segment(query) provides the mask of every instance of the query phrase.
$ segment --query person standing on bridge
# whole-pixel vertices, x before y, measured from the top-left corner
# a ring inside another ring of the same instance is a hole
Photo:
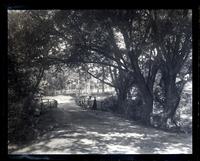
[[[97,108],[96,97],[94,97],[94,100],[92,108],[94,110],[98,109]]]

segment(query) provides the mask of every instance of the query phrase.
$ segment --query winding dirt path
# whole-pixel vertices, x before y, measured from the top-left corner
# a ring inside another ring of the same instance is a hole
[[[187,154],[192,153],[192,137],[188,135],[182,134],[178,135],[173,133],[169,133],[151,128],[144,127],[126,119],[115,116],[109,112],[93,111],[88,111],[83,109],[76,105],[72,97],[68,96],[57,96],[53,98],[58,101],[59,105],[58,108],[51,111],[54,118],[54,121],[58,124],[57,128],[50,131],[32,143],[22,148],[16,150],[11,154],[153,154],[151,153],[158,154]]]

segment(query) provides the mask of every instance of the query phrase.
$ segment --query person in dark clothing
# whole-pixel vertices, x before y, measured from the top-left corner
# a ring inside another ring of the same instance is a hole
[[[94,110],[98,109],[97,108],[96,97],[94,97],[94,100],[92,108]]]

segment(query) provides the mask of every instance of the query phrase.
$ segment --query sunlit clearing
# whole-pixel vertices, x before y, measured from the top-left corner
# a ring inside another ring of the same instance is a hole
[[[72,97],[70,96],[59,95],[57,96],[47,96],[42,98],[45,99],[54,99],[59,103],[70,103],[72,100],[71,101]]]
[[[69,140],[66,142],[66,139],[58,138],[60,139],[57,138],[55,139],[51,139],[50,142],[47,143],[46,146],[51,147],[55,147],[60,145],[64,143],[64,142],[67,143],[67,145],[72,144],[73,139],[70,139],[70,142]]]
[[[119,132],[112,133],[114,132],[110,133],[110,132],[106,134],[91,132],[87,132],[88,135],[92,135],[93,133],[93,135],[103,137],[102,139],[104,140],[108,140],[114,138],[112,137],[116,137],[129,138],[127,137],[139,138],[144,137],[144,134],[132,133],[117,133]]]
[[[92,140],[86,139],[81,139],[81,143],[82,142],[85,144],[93,144],[96,143]]]
[[[183,154],[191,152],[189,151],[191,150],[187,147],[183,147],[183,145],[181,144],[173,144],[172,146],[166,147],[165,151],[162,152],[162,154]],[[162,150],[159,148],[155,148],[154,151],[155,149],[154,153],[158,153]]]
[[[116,152],[119,154],[121,153],[125,154],[123,153],[127,154],[131,154],[138,153],[136,152],[140,149],[136,147],[131,147],[119,145],[111,144],[112,145],[107,145],[108,151],[113,152],[117,153]],[[119,150],[120,148],[120,152]]]

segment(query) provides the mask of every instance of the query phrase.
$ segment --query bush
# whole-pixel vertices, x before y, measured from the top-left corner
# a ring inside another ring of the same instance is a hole
[[[132,99],[128,99],[122,106],[121,109],[122,107],[125,111],[125,113],[124,113],[127,118],[128,116],[128,118],[133,120],[138,121],[141,119],[142,113],[142,100],[138,98],[137,98],[133,100]]]
[[[117,100],[115,96],[110,96],[112,97],[109,97],[101,101],[99,102],[101,103],[99,103],[101,107],[100,108],[102,111],[106,111],[117,112]]]
[[[33,128],[33,116],[26,110],[25,101],[23,100],[24,101],[14,103],[10,103],[8,107],[8,140],[12,143],[23,143],[34,138],[35,136],[35,134]]]
[[[47,103],[42,111],[40,98],[35,98],[31,96],[27,97],[25,97],[19,101],[17,102],[12,101],[14,102],[9,101],[8,110],[8,139],[10,143],[13,143],[22,144],[32,140],[37,137],[37,133],[35,130],[37,123],[38,117],[35,116],[39,116],[43,113],[52,108],[56,108],[58,104],[56,100],[51,100],[50,103]]]

